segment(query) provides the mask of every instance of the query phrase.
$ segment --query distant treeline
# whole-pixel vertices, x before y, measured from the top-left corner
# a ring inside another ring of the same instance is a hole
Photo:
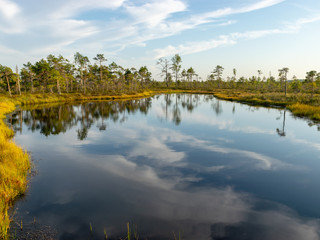
[[[132,68],[124,68],[114,62],[108,65],[104,64],[108,61],[103,54],[98,54],[92,59],[94,64],[90,63],[89,58],[77,52],[72,61],[60,56],[49,55],[46,59],[42,59],[33,64],[29,62],[23,65],[19,72],[17,66],[14,72],[11,68],[0,64],[0,92],[9,94],[34,93],[74,93],[78,92],[86,94],[116,94],[141,92],[146,90],[165,89],[179,89],[212,90],[217,88],[228,89],[235,89],[247,91],[270,92],[292,92],[297,93],[301,92],[306,93],[320,93],[320,72],[313,70],[306,73],[305,79],[300,80],[295,77],[288,82],[287,75],[289,69],[285,67],[280,69],[278,76],[274,76],[262,77],[262,71],[257,69],[257,74],[249,78],[241,77],[237,77],[237,70],[233,68],[233,75],[223,79],[222,76],[224,68],[218,64],[208,76],[206,80],[200,79],[192,67],[183,70],[181,65],[182,60],[179,54],[177,54],[169,60],[165,58],[159,59],[157,63],[161,71],[162,81],[155,81],[147,67],[143,66],[138,69]]]

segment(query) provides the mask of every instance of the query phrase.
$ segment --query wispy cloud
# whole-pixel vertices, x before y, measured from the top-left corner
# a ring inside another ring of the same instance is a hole
[[[202,15],[201,18],[205,19],[210,18],[219,18],[224,17],[235,14],[245,13],[258,10],[261,9],[273,6],[282,2],[286,0],[263,0],[243,7],[237,8],[222,8]]]
[[[156,39],[164,38],[179,34],[184,31],[194,29],[204,24],[213,23],[220,27],[236,23],[235,20],[222,21],[218,18],[226,17],[230,15],[250,12],[272,6],[282,2],[285,0],[265,0],[238,8],[222,8],[214,11],[191,15],[184,19],[174,20],[169,20],[168,18],[170,14],[186,10],[187,6],[183,2],[176,0],[167,0],[160,3],[146,4],[142,6],[127,7],[128,12],[135,17],[136,21],[135,23],[146,23],[147,27],[140,26],[129,41],[123,42],[123,46],[132,45],[134,44],[141,45],[141,43]],[[216,47],[219,45],[226,45],[218,39],[215,39],[208,42],[200,42],[199,44],[204,44],[212,48]],[[189,53],[199,52],[202,47],[198,46],[198,51],[185,50]],[[182,44],[180,47],[185,48]],[[228,41],[229,44],[233,42]],[[219,37],[223,39],[223,36]],[[169,47],[168,51],[170,51]]]
[[[65,55],[71,52],[79,51],[91,58],[94,53],[103,52],[121,64],[128,62],[130,58],[140,59],[136,62],[152,65],[154,58],[169,56],[174,52],[178,52],[182,54],[192,54],[223,46],[235,45],[238,41],[264,37],[268,35],[298,32],[302,25],[319,20],[318,17],[301,19],[294,24],[287,24],[280,28],[252,31],[248,31],[240,16],[246,18],[245,14],[251,12],[258,11],[278,5],[286,6],[285,0],[269,0],[229,1],[222,3],[217,8],[213,3],[206,9],[195,7],[198,1],[172,0],[148,0],[144,1],[136,0],[129,1],[125,0],[94,0],[90,1],[82,0],[59,0],[53,1],[31,0],[27,2],[15,0],[0,0],[0,32],[1,36],[0,43],[4,49],[14,49],[20,52],[20,57],[16,57],[19,65],[28,59],[41,58],[51,53]],[[5,52],[1,52],[3,61],[14,58]],[[130,48],[135,55],[128,58],[128,54],[124,50]],[[229,31],[235,27],[231,25],[236,23],[240,30]],[[159,45],[160,40],[171,41]],[[192,31],[201,31],[201,33],[192,35]],[[137,50],[139,46],[139,56],[137,56]],[[261,29],[257,23],[257,28]],[[156,48],[153,44],[157,44]]]
[[[187,13],[177,18],[170,18],[180,12],[186,12],[190,10],[185,2],[181,0],[167,0],[161,1],[151,0],[140,4],[123,0],[106,1],[102,0],[94,0],[89,2],[84,0],[68,0],[66,1],[58,0],[54,2],[45,2],[37,0],[33,0],[29,5],[34,6],[39,10],[34,14],[30,13],[35,9],[23,3],[18,4],[10,0],[0,0],[0,12],[7,19],[12,19],[0,27],[0,31],[7,33],[5,34],[27,32],[29,38],[42,40],[40,44],[35,44],[36,47],[31,44],[24,50],[29,52],[62,51],[72,44],[77,44],[81,49],[81,44],[85,45],[89,43],[95,42],[97,46],[104,46],[103,42],[108,42],[107,46],[115,51],[120,51],[131,45],[145,46],[147,41],[173,36],[187,30],[193,29],[203,24],[212,23],[222,26],[233,24],[235,20],[218,20],[217,18],[226,16],[231,14],[248,12],[260,9],[274,5],[284,0],[263,0],[256,3],[238,8],[224,8],[211,12],[197,14]],[[114,10],[122,8],[122,14],[118,14],[116,18],[106,21],[100,20],[88,21],[77,17],[82,13],[97,9],[102,10]],[[203,51],[207,48],[213,48],[222,45],[234,44],[234,40],[222,36],[217,39],[206,42],[201,42],[202,46],[197,46],[193,51],[187,43],[187,46],[181,45],[179,50],[189,53]],[[55,49],[50,46],[62,46],[58,49]]]
[[[253,4],[239,9],[234,11],[236,13],[243,13],[257,10],[269,7],[276,5],[285,1],[286,0],[264,0],[257,2]]]
[[[110,1],[100,0],[93,0],[89,1],[85,0],[71,0],[67,1],[61,1],[61,4],[57,5],[62,7],[59,8],[50,15],[51,18],[68,18],[73,17],[82,12],[86,12],[93,9],[115,9],[120,7],[124,4],[125,0],[114,0]],[[56,1],[55,4],[57,4]]]
[[[203,41],[195,43],[196,42],[191,42],[177,46],[176,47],[171,45],[170,45],[163,49],[155,49],[155,56],[154,58],[156,59],[167,56],[172,55],[172,53],[179,53],[184,55],[189,54],[200,52],[210,49],[215,48],[220,46],[224,46],[236,44],[236,41],[231,38],[228,36],[221,36],[217,39],[213,39],[209,41]]]
[[[188,8],[187,7],[182,1],[176,0],[166,0],[162,1],[151,1],[153,2],[143,4],[142,6],[138,6],[128,5],[125,7],[127,11],[135,20],[135,24],[140,23],[144,23],[148,25],[148,27],[154,27],[161,23],[162,21],[166,19],[172,14],[178,12],[184,11]]]
[[[154,50],[154,58],[156,59],[172,55],[172,53],[179,53],[185,55],[204,51],[218,47],[223,46],[236,44],[240,40],[248,40],[255,39],[271,35],[280,34],[291,34],[299,32],[299,31],[303,25],[315,22],[320,21],[320,15],[312,17],[299,19],[294,23],[286,24],[281,28],[269,29],[252,31],[242,32],[237,32],[231,33],[227,35],[222,35],[215,39],[205,41],[193,42],[189,42],[175,46],[170,45],[164,48]]]

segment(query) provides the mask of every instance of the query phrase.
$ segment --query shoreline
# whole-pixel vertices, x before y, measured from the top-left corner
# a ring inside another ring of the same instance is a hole
[[[14,202],[18,197],[23,195],[26,190],[27,184],[27,177],[30,167],[30,158],[26,151],[24,150],[15,143],[13,139],[14,133],[6,124],[4,120],[6,115],[15,110],[16,106],[15,104],[9,101],[4,102],[0,101],[0,149],[1,153],[0,158],[0,205],[0,239],[7,239],[8,237],[7,232],[9,228],[10,224],[10,219],[8,213],[8,209],[12,206]]]
[[[310,95],[306,94],[303,95],[289,94],[286,98],[283,93],[251,93],[243,91],[235,91],[221,90],[213,93],[213,95],[219,99],[252,105],[266,107],[277,107],[286,108],[291,111],[294,116],[318,122],[320,121],[320,104],[317,102],[320,101],[320,95],[310,98]]]
[[[7,114],[12,113],[18,106],[24,106],[51,103],[65,103],[79,101],[89,101],[124,100],[139,99],[165,93],[211,94],[222,100],[232,101],[252,105],[268,107],[285,107],[291,111],[296,116],[310,119],[316,121],[320,121],[320,106],[315,106],[301,102],[295,101],[292,96],[284,98],[280,92],[272,95],[255,93],[250,93],[242,91],[218,90],[212,91],[190,90],[170,89],[172,90],[146,91],[141,93],[117,95],[94,95],[76,94],[72,93],[68,94],[29,94],[11,97],[5,96],[0,96],[0,148],[3,153],[0,157],[0,173],[1,177],[0,188],[0,212],[2,216],[0,218],[0,239],[8,239],[7,233],[10,225],[10,219],[8,214],[8,210],[14,203],[16,199],[24,194],[27,188],[27,178],[30,167],[30,157],[27,152],[15,143],[13,139],[14,133],[6,124],[4,120]],[[303,98],[305,101],[309,97],[307,95]]]

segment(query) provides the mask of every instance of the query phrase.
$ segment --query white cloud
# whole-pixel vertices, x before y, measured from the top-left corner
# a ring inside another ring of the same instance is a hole
[[[240,158],[242,157],[254,160],[256,161],[255,167],[262,170],[274,171],[279,170],[300,170],[304,169],[304,168],[283,162],[277,159],[267,156],[263,154],[254,152],[252,151],[242,150],[225,147],[214,145],[212,143],[194,138],[192,136],[193,140],[189,143],[192,147],[196,147],[209,151],[221,153],[226,154],[234,154]],[[244,164],[245,164],[249,163],[247,162],[243,159],[240,161]]]
[[[229,37],[225,35],[221,36],[217,39],[213,39],[209,41],[194,42],[190,42],[183,45],[183,44],[180,45],[176,47],[170,45],[163,49],[156,49],[154,50],[155,54],[155,59],[159,59],[159,58],[171,55],[174,53],[179,53],[183,55],[195,53],[204,51],[210,49],[215,48],[220,46],[224,46],[236,44],[236,41]]]
[[[125,0],[93,0],[89,1],[85,0],[70,0],[66,2],[64,1],[60,3],[60,8],[56,10],[51,14],[51,18],[69,18],[74,16],[82,12],[94,9],[115,9],[120,7],[124,4]]]
[[[215,39],[205,41],[193,42],[189,42],[176,46],[170,45],[164,48],[154,50],[154,58],[156,59],[172,55],[172,53],[180,53],[181,55],[185,55],[194,53],[201,52],[221,46],[232,45],[236,44],[240,40],[246,40],[255,39],[270,35],[281,34],[292,34],[297,32],[301,29],[302,25],[315,22],[320,20],[320,15],[314,17],[308,18],[299,19],[295,22],[290,24],[285,25],[283,28],[261,30],[242,32],[237,32],[231,33],[227,35],[222,35]]]
[[[280,3],[286,0],[264,0],[253,4],[238,8],[233,8],[227,7],[229,8],[223,8],[210,12],[205,13],[200,15],[194,16],[194,19],[196,19],[204,21],[211,18],[219,18],[224,17],[235,14],[245,13],[254,11],[272,6]]]
[[[170,20],[170,17],[179,12],[186,11],[188,7],[184,1],[178,0],[168,0],[160,1],[152,0],[146,1],[141,5],[131,2],[123,0],[94,0],[89,2],[85,0],[67,0],[69,1],[58,0],[54,2],[46,2],[35,0],[28,5],[21,5],[22,8],[12,1],[6,0],[0,0],[0,10],[8,17],[12,18],[12,21],[0,25],[0,31],[10,34],[15,33],[28,33],[24,39],[33,39],[31,44],[27,45],[24,51],[34,56],[40,54],[46,55],[53,52],[58,53],[69,52],[77,47],[79,49],[86,47],[94,42],[95,47],[104,48],[106,53],[106,48],[110,49],[109,54],[116,53],[124,49],[129,45],[146,46],[146,42],[152,40],[172,36],[189,29],[193,29],[200,25],[207,23],[217,22],[217,26],[233,24],[236,21],[218,21],[212,18],[212,13],[194,15],[190,15],[179,20]],[[121,13],[127,13],[130,17],[123,15],[123,18],[117,17],[112,20],[105,22],[99,20],[91,21],[82,20],[77,18],[81,13],[97,9],[102,10],[113,10],[121,8],[125,10]],[[188,45],[181,45],[175,50],[191,53],[197,52],[222,45],[234,44],[234,41],[223,36],[219,38],[209,41],[204,41],[200,44],[193,47]],[[280,1],[260,1],[263,3],[269,3],[256,6],[250,5],[239,10],[235,9],[227,10],[223,9],[217,10],[215,16],[221,15],[225,16],[234,12],[249,11],[268,6]],[[37,10],[35,14],[31,13],[36,6]],[[166,51],[170,51],[173,47],[169,47]],[[158,53],[158,55],[163,55],[166,53]],[[35,44],[39,38],[39,44]],[[73,47],[69,46],[74,43]],[[21,13],[17,17],[17,13]]]
[[[245,126],[241,127],[233,126],[229,126],[231,127],[227,130],[234,132],[242,132],[246,133],[261,134],[274,135],[275,133],[275,131],[263,129],[257,127],[251,126]]]
[[[241,163],[246,164],[250,163],[245,159],[257,161],[253,166],[259,169],[269,171],[283,170],[283,169],[296,171],[305,170],[305,168],[298,166],[293,165],[268,156],[263,154],[251,151],[231,148],[221,146],[212,142],[201,140],[189,135],[185,135],[179,132],[172,132],[172,130],[152,128],[144,125],[144,129],[148,129],[149,133],[157,136],[159,140],[163,145],[167,142],[176,143],[183,143],[193,148],[199,148],[208,151],[225,154],[233,154],[239,157],[237,158],[242,158]],[[162,146],[164,157],[168,152],[168,148],[163,148]],[[143,149],[148,152],[148,144],[144,143]],[[168,163],[171,161],[164,161]]]
[[[218,26],[226,26],[231,25],[237,23],[237,21],[235,20],[228,20],[230,21],[223,22],[218,24]]]
[[[297,138],[294,136],[288,136],[289,138],[293,143],[302,144],[306,145],[306,147],[310,147],[314,149],[315,150],[320,151],[320,143],[312,142],[314,141],[309,141],[305,139],[301,139]]]
[[[185,156],[185,152],[177,152],[171,149],[162,141],[158,138],[153,137],[149,137],[144,141],[137,141],[137,146],[129,153],[129,157],[136,157],[143,156],[149,158],[149,159],[164,162],[167,164],[169,164],[181,161]]]
[[[264,0],[259,2],[239,8],[224,8],[220,9],[210,12],[207,13],[202,16],[204,18],[219,18],[234,14],[246,13],[249,12],[265,8],[278,4],[286,0]]]
[[[81,51],[87,54],[94,52],[103,52],[111,56],[119,56],[121,51],[130,46],[148,47],[147,42],[158,39],[162,39],[180,34],[185,31],[195,29],[199,27],[207,28],[222,27],[239,21],[227,19],[229,16],[254,11],[279,4],[284,0],[261,0],[253,4],[235,3],[239,7],[228,7],[196,14],[189,9],[185,0],[165,0],[161,1],[151,0],[144,1],[108,0],[95,0],[91,1],[81,0],[65,0],[48,1],[32,0],[27,3],[10,0],[0,0],[0,14],[2,13],[4,19],[10,19],[10,21],[0,19],[0,30],[4,35],[1,44],[8,49],[17,48],[29,55],[18,59],[20,65],[26,59],[45,57],[48,53],[68,54],[72,51]],[[229,34],[224,34],[208,40],[207,39],[197,42],[181,42],[181,44],[166,46],[164,48],[146,51],[144,62],[152,61],[153,57],[167,56],[175,52],[183,54],[190,54],[204,51],[218,47],[236,44],[241,39],[251,39],[273,34],[277,34],[298,31],[303,24],[318,20],[319,19],[302,19],[294,25],[287,25],[285,29],[276,29],[257,31]],[[101,15],[104,10],[107,17],[95,18],[92,14],[92,10],[97,10]],[[21,44],[14,46],[18,38],[24,40]],[[11,59],[6,55],[2,55],[3,60]],[[85,20],[83,16],[89,16],[91,20]],[[108,17],[109,11],[112,17]]]
[[[163,1],[153,1],[150,3],[145,3],[144,5],[140,6],[129,6],[131,5],[126,6],[126,9],[131,16],[133,16],[136,21],[135,23],[144,23],[148,25],[150,27],[154,27],[170,16],[170,14],[178,12],[185,11],[187,7],[182,1],[176,0],[165,0]]]
[[[168,20],[168,18],[171,14],[187,10],[187,6],[183,2],[176,0],[167,0],[161,2],[152,1],[141,6],[127,5],[126,8],[130,15],[134,17],[134,21],[128,25],[138,25],[131,34],[127,34],[125,38],[120,39],[121,50],[125,49],[128,45],[134,45],[143,46],[145,42],[152,40],[164,38],[176,35],[184,31],[192,29],[207,23],[214,23],[219,27],[233,24],[237,21],[232,20],[220,22],[219,18],[238,13],[245,13],[272,6],[285,0],[266,0],[240,8],[225,8],[210,12],[194,15],[189,15],[189,17],[181,20]],[[165,51],[170,52],[171,50],[175,50],[175,52],[184,51],[189,54],[216,47],[221,45],[234,44],[233,40],[223,39],[219,39],[225,37],[221,36],[219,38],[201,42],[193,48],[192,46],[187,46],[181,45],[177,48],[170,46]],[[119,31],[124,27],[127,27],[128,23],[123,21],[122,25],[118,26],[117,30],[114,34],[109,34],[112,36],[118,36],[117,31]],[[227,43],[222,42],[227,40]],[[159,53],[158,53],[158,55],[164,55]]]
[[[287,207],[271,201],[261,200],[249,194],[238,191],[231,187],[196,186],[191,188],[181,187],[180,183],[191,179],[186,175],[175,177],[170,176],[170,172],[164,177],[159,174],[158,169],[148,165],[138,165],[122,155],[83,154],[79,149],[71,149],[67,146],[73,142],[61,136],[61,141],[41,141],[40,149],[45,154],[47,148],[55,149],[56,153],[54,157],[50,155],[46,161],[61,161],[76,164],[80,174],[84,172],[87,186],[94,186],[99,182],[106,186],[102,188],[110,194],[98,195],[103,199],[113,197],[121,202],[121,207],[133,209],[135,215],[141,216],[145,219],[157,219],[165,223],[175,222],[186,226],[184,234],[192,239],[204,239],[220,237],[231,238],[240,232],[245,232],[250,239],[262,239],[262,240],[283,238],[296,240],[301,239],[319,239],[319,221],[315,219],[302,218]],[[64,182],[57,181],[57,189],[49,199],[43,198],[46,205],[53,204],[58,208],[57,204],[70,204],[87,199],[87,195],[83,198],[84,194],[88,193],[85,188],[72,188]],[[105,211],[100,210],[104,208],[92,208],[89,215],[98,219],[105,219]],[[22,135],[19,140],[30,145],[29,151],[35,145],[30,137]],[[216,166],[199,170],[214,172],[222,171],[225,166]],[[176,134],[172,133],[174,139],[183,141],[185,139],[194,140],[180,134],[175,138]],[[157,129],[149,127],[146,132],[150,130],[169,133],[169,130]],[[87,170],[97,174],[94,178],[88,177]],[[257,207],[267,203],[268,208],[264,211]],[[69,131],[65,135],[74,135],[74,131]],[[160,140],[168,138],[160,135]],[[230,227],[236,231],[227,231]],[[61,222],[60,215],[55,215]],[[163,231],[160,226],[157,231]],[[110,179],[109,185],[105,180]],[[36,153],[35,159],[39,158]],[[59,160],[55,159],[58,154]],[[131,211],[127,214],[130,216]]]
[[[20,11],[20,7],[15,3],[11,1],[7,0],[0,0],[0,13],[8,20],[10,20],[14,18]]]
[[[235,11],[235,13],[243,13],[257,10],[273,6],[285,1],[286,0],[264,0],[260,1],[251,5],[241,8],[240,9]]]
[[[65,19],[67,20],[56,21],[50,26],[54,27],[52,28],[53,32],[51,33],[53,37],[62,37],[64,36],[68,38],[76,40],[82,38],[89,36],[98,31],[98,29],[86,21],[81,20]]]
[[[24,31],[24,22],[21,21],[21,14],[22,10],[19,5],[18,5],[12,1],[8,0],[0,0],[0,32],[2,32],[5,34],[13,34],[20,33]],[[5,39],[6,35],[2,35],[2,40]]]

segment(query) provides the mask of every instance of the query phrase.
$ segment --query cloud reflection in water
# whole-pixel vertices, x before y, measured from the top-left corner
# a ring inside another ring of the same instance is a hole
[[[38,220],[57,227],[61,239],[87,239],[87,233],[83,229],[88,228],[90,221],[101,238],[105,226],[112,236],[123,236],[124,224],[128,221],[134,221],[141,230],[141,236],[149,236],[148,239],[172,239],[172,231],[182,231],[184,239],[319,239],[319,220],[314,218],[303,218],[294,211],[275,201],[259,198],[254,191],[250,192],[240,188],[236,180],[251,181],[246,175],[255,174],[254,182],[250,184],[259,190],[264,187],[271,187],[259,181],[266,176],[270,177],[265,181],[271,181],[273,176],[284,174],[296,174],[309,171],[308,166],[301,166],[296,163],[286,161],[280,156],[249,147],[245,148],[237,144],[239,140],[228,133],[272,136],[272,130],[258,126],[238,126],[231,120],[222,118],[227,111],[223,103],[224,110],[217,118],[204,114],[206,108],[202,109],[207,103],[199,103],[200,113],[190,106],[188,111],[181,111],[179,116],[182,120],[179,126],[175,125],[176,121],[171,125],[158,124],[160,106],[155,99],[152,106],[153,111],[149,112],[148,119],[144,116],[127,114],[127,122],[120,123],[109,121],[107,130],[103,132],[93,128],[89,129],[87,138],[77,142],[76,127],[72,127],[62,135],[51,136],[46,139],[31,135],[18,136],[31,151],[36,151],[35,156],[39,155],[46,160],[40,163],[40,174],[34,179],[24,208],[22,203],[20,209]],[[91,119],[90,126],[99,123],[102,119]],[[203,132],[197,130],[199,126],[205,126]],[[190,124],[194,124],[184,128],[184,123]],[[192,135],[191,127],[196,129]],[[167,116],[173,117],[172,111]],[[39,150],[32,150],[35,145]],[[280,197],[286,197],[284,192]],[[172,106],[177,103],[173,101]]]

